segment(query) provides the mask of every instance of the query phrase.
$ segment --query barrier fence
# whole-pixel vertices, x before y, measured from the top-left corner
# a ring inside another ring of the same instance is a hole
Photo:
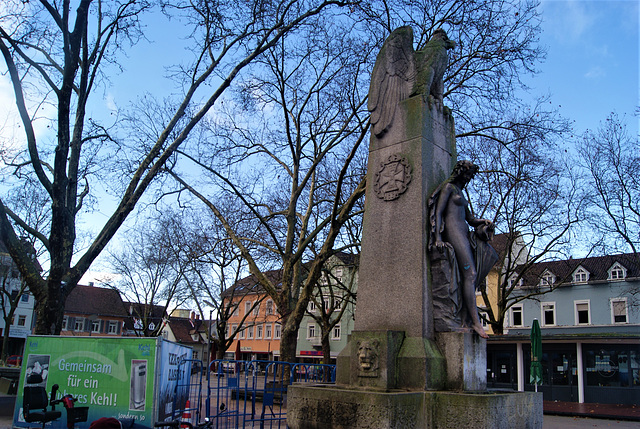
[[[286,428],[286,411],[287,387],[294,382],[321,383],[335,383],[335,365],[302,363],[296,364],[274,361],[249,361],[217,360],[210,363],[210,372],[203,371],[202,362],[197,360],[184,360],[179,367],[179,377],[173,404],[173,418],[188,420],[193,424],[204,422],[206,418],[213,422],[212,427],[221,429],[234,428]]]

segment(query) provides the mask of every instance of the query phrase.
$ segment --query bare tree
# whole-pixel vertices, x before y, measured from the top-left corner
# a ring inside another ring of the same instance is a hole
[[[26,288],[26,283],[19,278],[17,268],[9,256],[5,254],[0,254],[0,281],[1,285],[0,296],[0,305],[2,308],[2,317],[4,321],[2,344],[0,351],[0,360],[6,361],[11,327],[14,317],[15,312],[24,293],[27,293]]]
[[[215,312],[215,322],[209,317],[208,340],[218,359],[222,359],[224,354],[240,331],[245,329],[250,320],[245,317],[247,324],[242,324],[239,330],[229,331],[229,320],[238,309],[240,301],[234,298],[250,293],[248,289],[234,288],[241,276],[246,273],[246,266],[237,248],[229,238],[217,219],[208,213],[194,210],[184,210],[179,214],[165,215],[170,237],[168,244],[173,255],[183,268],[185,285],[189,301],[194,303],[203,320],[207,320],[204,306],[210,307],[211,315]],[[256,301],[252,306],[259,306],[261,301]],[[233,201],[228,201],[229,206],[233,206]],[[239,221],[233,224],[240,228]],[[232,213],[228,219],[233,222]]]
[[[294,361],[298,327],[325,261],[335,252],[334,245],[346,220],[353,216],[352,208],[365,192],[362,171],[353,171],[351,164],[368,130],[365,100],[368,76],[358,74],[370,58],[373,48],[348,40],[348,23],[319,16],[299,31],[285,37],[256,62],[251,74],[243,80],[235,103],[228,108],[226,117],[218,121],[210,131],[215,146],[193,152],[181,151],[182,155],[201,171],[199,178],[210,177],[210,190],[218,190],[211,196],[198,189],[176,171],[172,172],[178,183],[206,204],[219,220],[247,263],[249,270],[267,294],[273,298],[282,319],[281,360]],[[242,206],[242,217],[256,221],[256,232],[250,236],[234,227],[218,201],[226,199],[238,199]],[[276,282],[264,273],[276,270],[281,274]],[[205,155],[216,152],[215,160]]]
[[[111,270],[115,275],[115,279],[102,281],[105,285],[118,290],[125,299],[127,307],[138,326],[134,326],[136,333],[141,336],[158,336],[163,328],[163,320],[171,309],[180,307],[191,295],[187,286],[187,268],[185,263],[176,256],[173,245],[174,235],[171,215],[165,215],[154,221],[150,220],[143,222],[145,227],[128,234],[129,238],[122,248],[109,254]]]
[[[144,13],[152,6],[148,1],[121,0],[113,2],[82,0],[73,11],[69,1],[51,2],[44,0],[37,3],[11,0],[3,6],[0,18],[0,51],[14,90],[17,109],[25,135],[26,149],[12,156],[8,165],[13,174],[4,185],[21,187],[27,177],[47,192],[50,203],[51,223],[48,229],[37,229],[3,199],[0,203],[0,234],[36,301],[37,321],[35,331],[40,334],[59,334],[62,324],[64,303],[69,293],[129,216],[166,162],[188,138],[198,123],[207,115],[243,69],[276,44],[286,34],[332,6],[344,6],[350,3],[338,1],[212,2],[162,1],[163,9],[174,16],[180,15],[190,30],[191,56],[174,74],[181,88],[167,113],[167,121],[156,123],[142,142],[133,135],[117,138],[109,126],[88,114],[98,85],[119,61],[121,52],[142,39]],[[116,207],[100,231],[74,259],[79,217],[90,202],[91,193],[99,187],[101,173],[109,169],[109,161],[114,163],[123,187],[116,190]],[[15,228],[19,228],[42,243],[48,255],[49,272],[43,277],[20,245]],[[52,129],[51,137],[37,135],[34,124],[42,115]],[[113,155],[116,141],[125,149],[118,158]],[[54,113],[48,117],[44,106],[53,109]]]
[[[201,200],[225,223],[225,213],[215,204],[221,193],[242,201],[247,216],[253,216],[260,221],[260,257],[244,248],[249,241],[226,225],[228,234],[240,249],[252,273],[277,304],[283,319],[281,357],[286,360],[295,359],[295,346],[299,324],[326,260],[343,246],[355,245],[359,239],[344,226],[356,217],[364,187],[364,171],[358,161],[360,144],[368,131],[368,114],[364,109],[372,64],[384,39],[397,26],[409,24],[414,28],[417,49],[423,48],[435,30],[442,27],[456,43],[445,79],[445,95],[456,116],[458,141],[461,151],[479,138],[497,145],[512,145],[521,140],[561,131],[566,124],[542,102],[529,107],[517,95],[526,88],[520,79],[521,74],[535,72],[535,64],[544,57],[544,52],[537,44],[539,21],[535,2],[503,1],[478,1],[368,2],[352,8],[349,15],[330,20],[325,16],[309,21],[305,27],[283,39],[255,63],[233,102],[226,105],[226,117],[219,116],[197,145],[182,148],[180,154],[200,169],[199,180],[208,175],[212,190],[208,194],[177,170],[172,173],[183,189],[188,189]],[[278,288],[261,274],[272,269],[282,270],[282,286]],[[215,160],[205,155],[216,153]]]
[[[570,255],[573,249],[572,234],[585,218],[585,198],[567,153],[558,149],[554,144],[556,138],[562,137],[562,131],[555,135],[545,134],[544,138],[531,137],[508,143],[494,144],[505,138],[505,134],[493,132],[492,139],[477,138],[464,154],[485,168],[473,181],[470,197],[477,215],[484,218],[492,217],[498,232],[502,232],[495,240],[500,259],[497,265],[497,290],[491,291],[485,283],[480,289],[484,303],[483,316],[491,326],[494,334],[502,334],[506,313],[514,304],[547,292],[553,288],[529,290],[524,293],[520,287],[522,279],[531,275],[531,271],[538,262]]]
[[[617,251],[626,251],[630,248],[633,253],[640,251],[640,142],[637,136],[630,136],[625,119],[612,112],[596,130],[588,130],[584,135],[579,148],[580,158],[587,173],[587,185],[589,190],[591,213],[590,219],[591,231],[596,231],[600,234],[599,241],[602,245],[604,252]]]
[[[313,293],[311,300],[316,311],[307,311],[307,314],[320,326],[320,333],[324,364],[331,364],[331,349],[330,342],[333,330],[344,321],[343,316],[349,311],[353,312],[355,308],[357,281],[357,257],[350,254],[337,255],[328,261],[323,270],[319,283]]]

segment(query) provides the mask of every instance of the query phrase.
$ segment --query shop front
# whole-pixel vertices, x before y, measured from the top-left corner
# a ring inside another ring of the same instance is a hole
[[[592,336],[584,336],[576,338],[543,337],[542,349],[543,353],[542,361],[543,379],[537,390],[542,392],[544,400],[574,402],[624,404],[634,405],[640,403],[640,338],[607,338]],[[525,391],[533,391],[536,387],[529,382],[531,357],[531,348],[529,338],[524,335],[506,335],[492,338],[487,343],[487,384],[490,389],[505,389]]]

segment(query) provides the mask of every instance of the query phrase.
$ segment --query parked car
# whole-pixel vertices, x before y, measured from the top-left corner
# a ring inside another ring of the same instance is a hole
[[[7,366],[21,366],[22,362],[22,355],[12,355],[7,358],[6,363]]]

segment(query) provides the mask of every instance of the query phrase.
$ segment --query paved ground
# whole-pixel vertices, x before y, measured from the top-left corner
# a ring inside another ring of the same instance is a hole
[[[636,429],[640,428],[640,422],[636,421],[618,420],[600,419],[579,417],[544,415],[543,429],[566,429],[601,428],[624,429]]]

